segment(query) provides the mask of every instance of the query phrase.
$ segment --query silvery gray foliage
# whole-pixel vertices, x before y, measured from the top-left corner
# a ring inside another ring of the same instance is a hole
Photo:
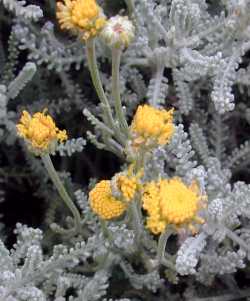
[[[191,275],[196,273],[195,269],[198,263],[201,252],[202,252],[206,245],[206,236],[203,232],[195,237],[193,237],[187,238],[180,248],[179,249],[177,253],[176,268],[177,272],[181,275]]]
[[[135,289],[139,289],[140,290],[144,288],[146,288],[154,292],[156,292],[158,288],[162,285],[163,280],[160,279],[160,276],[158,271],[156,270],[149,273],[145,275],[136,274],[135,270],[134,272],[131,266],[125,262],[122,262],[120,265],[126,277],[130,280],[131,284]]]
[[[168,163],[173,165],[173,166],[176,170],[176,174],[180,176],[185,176],[192,168],[196,167],[197,163],[193,158],[195,153],[188,138],[188,134],[184,131],[184,126],[180,123],[175,129],[173,136],[169,144],[166,146],[166,150],[169,155],[169,161]]]
[[[161,58],[160,69],[165,63],[165,67],[179,69],[174,69],[174,78],[180,99],[179,105],[181,112],[187,114],[192,107],[193,101],[188,92],[193,85],[194,80],[200,79],[204,76],[208,78],[212,77],[213,85],[213,90],[210,96],[214,102],[216,110],[220,113],[222,113],[232,110],[234,106],[234,97],[231,91],[232,87],[236,80],[236,72],[242,57],[249,48],[248,37],[249,39],[249,23],[246,17],[248,13],[249,7],[248,1],[235,1],[231,6],[227,6],[225,10],[218,11],[217,14],[209,14],[208,9],[208,4],[204,1],[182,1],[176,0],[169,4],[162,3],[158,6],[154,5],[154,1],[137,1],[135,17],[138,19],[138,30],[137,39],[134,45],[135,49],[128,51],[129,59],[129,64],[146,65],[152,68],[152,81],[155,77],[155,64],[154,57],[159,59],[159,49],[161,49],[161,53],[165,53],[165,59]],[[159,93],[161,80],[158,71],[155,83],[155,91],[150,87],[150,96]],[[240,37],[235,43],[234,40],[235,36]],[[164,47],[159,44],[163,39]],[[148,17],[144,20],[144,14]],[[156,27],[156,31],[151,30]]]
[[[190,128],[189,126],[189,131],[192,143],[193,146],[198,154],[201,158],[203,162],[204,166],[206,164],[209,157],[209,151],[208,144],[205,137],[202,129],[199,125],[198,123],[191,123]]]
[[[223,256],[218,256],[218,254],[214,252],[215,253],[211,252],[211,254],[207,255],[201,255],[201,265],[199,269],[198,268],[197,278],[198,280],[207,285],[213,280],[213,276],[215,275],[219,275],[230,274],[236,272],[237,269],[241,269],[245,267],[244,261],[245,255],[245,253],[240,250],[236,252],[228,251],[223,254]]]
[[[179,108],[181,113],[185,115],[187,115],[192,111],[194,103],[194,99],[189,85],[184,79],[182,75],[182,72],[177,69],[174,69],[173,72],[174,81],[175,85],[176,92],[179,102]]]
[[[145,173],[144,180],[145,182],[148,181],[152,180],[158,176],[165,177],[167,177],[167,172],[165,168],[167,153],[164,148],[160,147],[155,150],[154,151],[152,156],[147,162],[145,165]]]
[[[26,178],[39,183],[36,193],[47,207],[44,229],[44,236],[41,230],[18,224],[15,233],[17,240],[10,250],[4,245],[3,235],[8,236],[0,227],[0,300],[10,301],[47,300],[64,301],[129,300],[124,292],[113,293],[115,279],[122,279],[125,289],[136,293],[130,300],[157,300],[159,295],[161,299],[182,300],[181,292],[177,297],[171,291],[169,282],[176,282],[180,278],[192,293],[193,300],[202,300],[195,291],[199,284],[212,285],[217,276],[233,275],[240,269],[249,274],[245,268],[250,258],[249,210],[250,186],[238,177],[238,172],[247,172],[250,163],[249,130],[243,123],[250,124],[248,100],[250,81],[249,55],[250,43],[250,0],[215,1],[195,0],[126,0],[120,8],[120,1],[100,1],[104,8],[114,8],[106,12],[108,16],[118,11],[128,14],[136,27],[135,41],[122,53],[120,76],[120,87],[123,109],[129,123],[138,105],[144,102],[159,108],[175,107],[175,132],[169,144],[157,148],[145,157],[142,183],[162,178],[180,177],[187,185],[197,182],[203,196],[207,198],[207,208],[202,208],[200,216],[205,220],[204,225],[199,225],[197,235],[191,236],[187,233],[178,233],[176,242],[170,240],[164,253],[165,261],[159,257],[157,247],[158,237],[149,234],[145,228],[145,212],[140,216],[141,222],[135,225],[141,232],[141,239],[139,244],[136,230],[130,224],[131,215],[122,216],[118,221],[103,223],[91,210],[87,194],[103,174],[92,157],[84,157],[88,152],[86,137],[100,149],[110,151],[124,159],[121,144],[113,139],[114,132],[102,119],[103,106],[97,104],[95,94],[89,80],[84,44],[70,33],[61,33],[54,15],[55,1],[44,1],[38,5],[16,0],[0,0],[0,27],[9,29],[0,34],[0,136],[4,157],[8,158],[10,148],[19,155],[20,151],[16,136],[16,123],[23,108],[33,113],[47,108],[53,116],[70,130],[70,140],[58,145],[54,155],[62,157],[58,163],[61,178],[70,192],[81,213],[83,232],[71,236],[49,230],[48,224],[52,225],[59,220],[63,224],[72,226],[72,219],[61,204],[40,161],[22,147],[25,156],[20,158],[27,161]],[[111,99],[110,50],[98,39],[96,48],[98,65],[105,92]],[[88,188],[78,177],[85,173],[85,162],[93,177]],[[0,181],[3,175],[8,179],[8,172],[1,166]],[[69,166],[72,174],[63,172]],[[114,111],[114,100],[110,107]],[[105,162],[106,158],[102,158],[98,161]]]
[[[50,257],[46,256],[44,257],[41,243],[42,237],[42,231],[38,229],[34,229],[18,224],[16,230],[17,242],[9,252],[1,241],[0,245],[1,259],[1,271],[0,300],[48,300],[49,296],[55,293],[56,298],[61,297],[63,301],[68,288],[78,289],[79,297],[71,300],[98,300],[105,292],[108,285],[106,282],[108,275],[106,270],[96,272],[93,279],[84,276],[80,274],[69,272],[81,262],[85,262],[97,246],[97,244],[94,245],[90,242],[78,242],[70,248],[62,245],[58,245],[54,246],[53,254]],[[81,299],[84,295],[86,299]]]
[[[38,21],[39,19],[43,17],[43,12],[41,8],[39,6],[35,5],[26,5],[26,1],[12,0],[1,0],[1,2],[4,6],[7,9],[11,12],[13,12],[16,16],[30,20]]]
[[[21,50],[29,50],[29,59],[35,61],[39,65],[45,63],[49,71],[50,70],[54,69],[59,72],[63,70],[69,70],[71,65],[74,64],[76,69],[79,69],[81,64],[83,60],[83,54],[82,47],[80,43],[73,43],[70,45],[65,45],[58,40],[56,38],[54,34],[54,24],[50,22],[45,23],[42,28],[36,31],[32,30],[29,25],[20,20],[13,28],[15,35],[19,42],[19,46]]]
[[[57,145],[56,151],[59,152],[60,156],[71,156],[76,152],[82,152],[86,144],[86,140],[85,140],[81,137],[76,139],[75,138],[67,140],[65,143],[61,143]]]
[[[113,237],[113,241],[114,247],[121,250],[121,252],[127,253],[129,256],[129,254],[133,254],[136,250],[135,249],[134,242],[135,244],[135,235],[133,231],[128,229],[127,228],[125,225],[118,226],[114,224],[113,226],[112,223],[109,227],[110,233],[111,233]]]

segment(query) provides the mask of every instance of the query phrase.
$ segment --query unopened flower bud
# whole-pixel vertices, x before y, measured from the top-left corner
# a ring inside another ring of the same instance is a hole
[[[118,16],[114,16],[109,19],[106,23],[101,33],[101,35],[103,39],[108,46],[112,47],[121,48],[128,47],[128,46],[134,38],[135,34],[135,28],[132,22],[126,17]]]

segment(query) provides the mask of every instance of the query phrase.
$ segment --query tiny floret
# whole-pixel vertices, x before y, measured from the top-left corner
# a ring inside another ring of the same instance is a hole
[[[112,47],[121,48],[127,47],[131,43],[135,36],[135,28],[133,24],[128,18],[129,17],[117,16],[119,15],[112,17],[108,20],[103,29],[101,33],[101,36],[108,46]]]
[[[24,138],[27,143],[29,148],[35,153],[39,155],[51,152],[54,148],[57,142],[58,141],[62,142],[67,140],[67,135],[66,130],[60,130],[57,128],[53,119],[50,115],[46,115],[45,109],[42,113],[38,112],[31,116],[27,111],[23,111],[21,118],[17,126],[17,132],[20,137]]]
[[[106,19],[102,11],[101,7],[97,4],[95,0],[63,0],[63,2],[57,2],[57,16],[61,29],[65,29],[70,31],[81,36],[84,40],[88,40],[90,38],[94,37],[99,34],[106,22]]]
[[[164,231],[167,225],[172,225],[177,229],[186,227],[193,233],[197,232],[194,224],[199,224],[204,222],[204,220],[198,216],[198,212],[203,206],[202,202],[206,198],[200,194],[198,186],[196,182],[194,182],[189,186],[183,183],[180,178],[174,178],[169,180],[164,179],[157,182],[151,182],[145,185],[143,196],[143,208],[148,212],[147,223],[147,227],[153,234],[158,234]]]
[[[110,181],[106,180],[102,180],[101,182],[97,183],[95,187],[90,191],[89,195],[90,205],[93,211],[101,218],[105,220],[109,220],[115,218],[116,218],[123,214],[126,209],[126,204],[121,201],[120,201],[113,197],[111,189],[111,185]]]
[[[149,145],[156,144],[163,145],[169,142],[174,132],[173,115],[173,109],[168,111],[164,109],[157,109],[151,106],[147,105],[142,105],[138,107],[138,108],[133,119],[131,126],[131,131],[133,138],[133,144],[136,146],[145,145],[143,144]]]

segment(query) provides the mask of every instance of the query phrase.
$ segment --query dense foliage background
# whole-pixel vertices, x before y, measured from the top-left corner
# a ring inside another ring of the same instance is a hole
[[[84,43],[75,36],[61,30],[56,19],[56,4],[55,0],[33,1],[0,0],[0,230],[0,237],[7,249],[12,249],[19,235],[19,244],[32,244],[36,235],[44,253],[44,260],[50,258],[54,246],[60,244],[70,249],[76,242],[88,240],[92,235],[92,249],[81,249],[86,265],[91,268],[86,273],[82,265],[78,268],[63,265],[60,277],[65,277],[62,281],[54,275],[49,279],[32,282],[32,293],[26,295],[20,292],[7,295],[3,294],[13,276],[0,276],[1,281],[8,283],[5,287],[0,285],[0,300],[10,301],[19,300],[92,300],[171,300],[246,300],[250,297],[249,284],[249,249],[241,245],[242,240],[250,246],[249,224],[250,176],[250,115],[249,98],[250,76],[249,61],[250,39],[250,0],[211,1],[158,0],[104,0],[99,2],[108,18],[117,14],[129,16],[136,26],[136,39],[124,52],[121,65],[121,93],[129,124],[138,105],[146,102],[156,107],[175,108],[176,135],[169,147],[156,149],[153,159],[145,164],[146,177],[178,175],[186,179],[194,174],[203,182],[211,206],[207,214],[206,247],[190,242],[186,257],[194,259],[195,273],[191,273],[187,264],[187,274],[173,273],[162,267],[148,275],[136,252],[125,256],[123,265],[115,264],[118,258],[112,258],[114,265],[111,271],[103,269],[96,277],[93,262],[103,256],[106,241],[102,236],[96,217],[91,215],[87,199],[88,192],[98,180],[110,178],[125,167],[125,160],[102,148],[93,137],[101,138],[101,131],[83,115],[85,107],[94,115],[100,117],[102,111],[90,77],[86,59]],[[81,214],[88,216],[85,237],[74,237],[70,239],[51,230],[50,225],[55,222],[62,226],[67,225],[67,211],[51,182],[39,158],[31,154],[16,134],[16,124],[24,108],[32,113],[45,109],[55,118],[58,127],[67,129],[70,140],[65,144],[59,145],[52,159],[59,174],[71,196],[76,197]],[[103,84],[107,95],[111,94],[111,52],[101,39],[97,39],[97,58]],[[123,229],[122,223],[111,224],[110,229],[124,240],[124,252],[131,241],[132,229]],[[181,238],[173,235],[167,246],[167,252],[177,256],[181,243]],[[15,231],[17,222],[44,231],[43,241],[38,234],[19,225]],[[19,269],[26,261],[27,249],[20,256]],[[225,229],[240,236],[240,242],[227,235]],[[230,204],[231,215],[221,221]],[[0,244],[0,257],[4,258],[5,250]],[[35,293],[34,288],[44,292],[44,296]],[[151,242],[156,243],[158,238],[150,235]],[[87,277],[95,281],[85,286]],[[6,268],[0,258],[0,271]],[[209,266],[209,262],[215,262],[218,268]],[[130,269],[124,267],[128,260],[131,264]],[[28,271],[31,275],[36,272],[35,268]],[[87,135],[88,130],[92,132],[93,136]],[[84,287],[90,292],[87,297]],[[19,252],[12,251],[13,257]],[[219,226],[212,230],[214,224]]]

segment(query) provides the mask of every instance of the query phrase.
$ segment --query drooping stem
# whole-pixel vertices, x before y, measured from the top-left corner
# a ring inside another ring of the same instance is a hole
[[[120,94],[120,77],[119,73],[121,56],[122,50],[119,48],[113,47],[112,52],[112,95],[115,106],[116,116],[120,123],[122,128],[127,136],[128,134],[128,126],[122,106]]]
[[[161,264],[165,265],[165,266],[174,270],[175,270],[175,268],[174,264],[165,257],[165,251],[167,242],[169,238],[174,232],[174,230],[170,228],[168,229],[162,233],[161,234],[158,241],[157,254],[157,261]]]
[[[81,226],[81,218],[78,210],[71,199],[67,192],[58,175],[56,171],[52,162],[49,154],[45,154],[47,155],[42,155],[41,158],[47,171],[49,175],[59,194],[63,200],[64,202],[71,212],[74,218],[76,230],[80,232]]]
[[[100,77],[99,70],[97,64],[97,62],[95,50],[95,40],[93,39],[88,39],[86,43],[86,52],[87,56],[88,66],[93,84],[95,88],[97,94],[104,108],[104,112],[106,120],[107,121],[109,126],[113,129],[115,129],[115,123],[112,114],[109,102],[105,94]]]

